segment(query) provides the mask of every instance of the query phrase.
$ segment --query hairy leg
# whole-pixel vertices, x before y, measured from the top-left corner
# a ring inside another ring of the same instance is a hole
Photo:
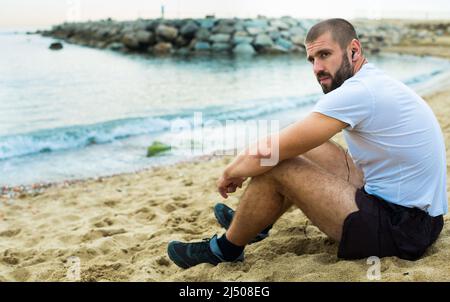
[[[350,157],[347,163],[346,152],[331,142],[327,142],[298,158],[284,161],[265,174],[252,178],[241,199],[232,223],[226,235],[229,240],[237,245],[244,245],[263,229],[272,224],[290,207],[291,203],[299,207],[311,221],[330,237],[339,241],[341,236],[343,222],[350,212],[358,211],[354,199],[356,188],[361,186],[363,182],[362,173],[356,169]],[[342,160],[338,161],[339,155]]]
[[[307,159],[330,173],[335,175],[349,182],[357,188],[363,187],[364,181],[364,177],[363,173],[354,163],[352,158],[344,148],[334,141],[331,140],[309,151],[301,156],[299,157]],[[286,198],[284,198],[284,204],[282,208],[276,216],[275,221],[285,213],[292,206],[292,202]]]
[[[349,182],[358,189],[364,184],[364,176],[362,171],[356,166],[351,157],[346,150],[338,144],[330,140],[323,144],[307,152],[301,156],[309,160],[318,165],[330,173],[335,175]]]

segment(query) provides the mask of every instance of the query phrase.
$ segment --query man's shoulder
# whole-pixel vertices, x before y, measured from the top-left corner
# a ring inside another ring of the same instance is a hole
[[[380,69],[373,64],[371,63],[367,63],[362,66],[362,67],[354,76],[349,79],[351,81],[357,81],[367,83],[365,84],[376,81],[378,79],[384,79],[389,78],[385,72],[381,69]]]
[[[323,98],[328,99],[342,98],[349,99],[356,99],[365,98],[371,95],[370,90],[366,82],[361,78],[354,76],[345,81],[340,87],[323,96]]]
[[[318,102],[325,103],[347,103],[345,104],[355,103],[362,104],[367,102],[372,103],[375,97],[376,91],[380,85],[376,83],[383,81],[385,77],[385,73],[370,63],[366,63],[360,71],[348,79],[338,88],[322,96]]]

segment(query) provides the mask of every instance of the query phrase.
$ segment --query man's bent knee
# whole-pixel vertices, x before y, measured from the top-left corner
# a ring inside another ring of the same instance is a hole
[[[291,173],[293,171],[298,170],[298,173],[301,173],[305,170],[301,170],[300,168],[310,166],[315,164],[305,157],[301,156],[297,157],[284,160],[272,169],[269,171],[265,173],[275,180],[279,180],[280,177],[285,176],[286,176],[287,173]]]

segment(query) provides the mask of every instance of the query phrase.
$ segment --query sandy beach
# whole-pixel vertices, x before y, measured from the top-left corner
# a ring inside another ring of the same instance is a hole
[[[173,239],[189,241],[199,240],[224,232],[214,218],[213,207],[217,202],[223,202],[215,187],[215,183],[223,168],[230,158],[210,158],[140,172],[53,186],[35,194],[22,194],[12,199],[0,198],[0,281],[72,281],[78,279],[77,270],[81,281],[367,281],[367,271],[370,266],[365,259],[356,261],[343,261],[336,257],[338,244],[329,239],[308,221],[299,209],[294,209],[282,217],[274,227],[269,238],[246,248],[246,260],[242,263],[226,263],[215,266],[203,264],[187,270],[180,269],[168,259],[166,252],[168,242]],[[393,257],[381,259],[381,281],[450,281],[450,223],[447,214],[444,228],[437,242],[430,248],[422,259],[412,262]],[[444,133],[447,146],[447,162],[450,163],[448,144],[450,140],[450,87],[446,86],[431,94],[424,96],[436,115]],[[450,58],[450,47],[444,43],[440,46],[431,48],[426,45],[418,47],[408,46],[397,47],[391,51],[413,54],[427,54]],[[225,201],[229,206],[236,207],[241,190]],[[336,140],[342,143],[342,137],[337,135]]]

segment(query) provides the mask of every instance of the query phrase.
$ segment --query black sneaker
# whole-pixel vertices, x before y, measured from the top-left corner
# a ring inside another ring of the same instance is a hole
[[[223,257],[222,252],[221,252],[217,243],[217,237],[215,234],[212,238],[208,239],[204,239],[200,242],[189,243],[185,243],[177,241],[173,241],[169,243],[168,248],[168,255],[171,260],[178,266],[185,269],[203,263],[209,263],[215,265],[221,262],[227,262]],[[244,251],[242,254],[235,260],[232,262],[239,261],[244,261]]]
[[[215,205],[214,209],[214,213],[216,218],[219,223],[223,228],[228,229],[230,225],[234,215],[235,211],[226,205],[222,203],[219,203]],[[266,238],[270,234],[268,234],[271,227],[268,227],[257,235],[256,237],[249,242],[249,244],[255,243],[260,241]]]

